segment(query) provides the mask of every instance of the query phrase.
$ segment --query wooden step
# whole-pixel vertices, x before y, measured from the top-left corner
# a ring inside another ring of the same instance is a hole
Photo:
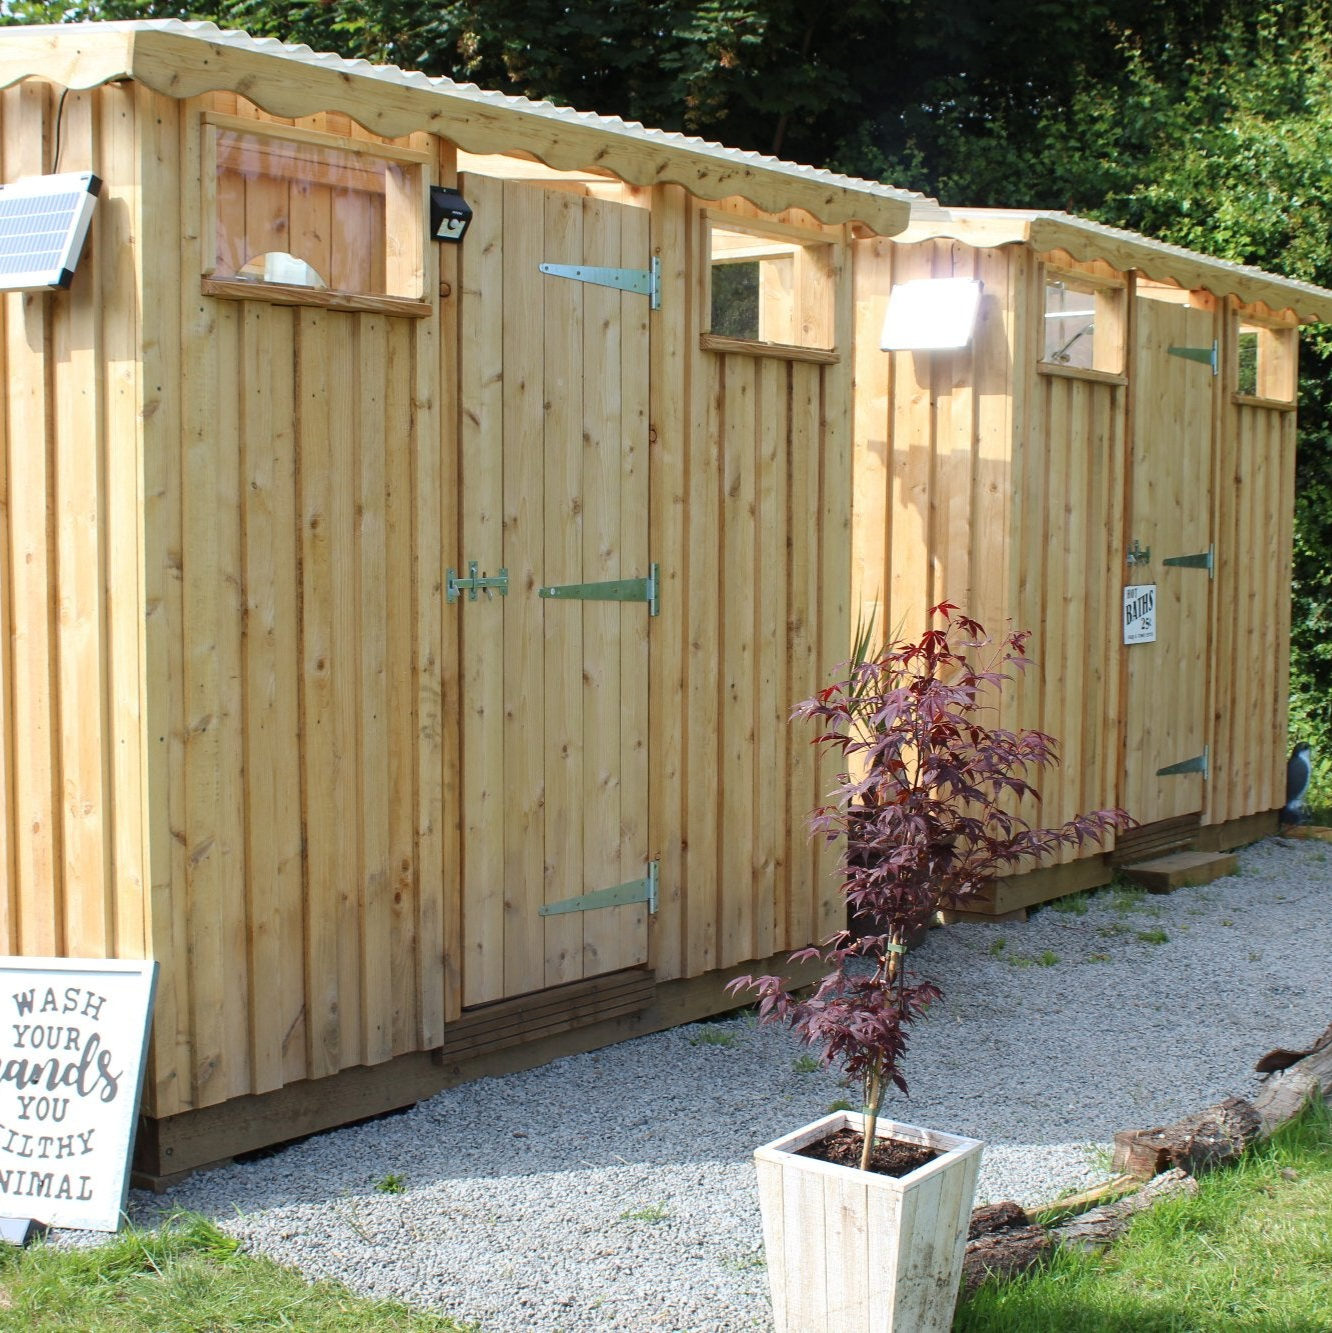
[[[1202,885],[1238,871],[1238,859],[1234,854],[1220,852],[1184,851],[1124,866],[1121,871],[1129,880],[1155,893],[1168,893],[1182,887]]]

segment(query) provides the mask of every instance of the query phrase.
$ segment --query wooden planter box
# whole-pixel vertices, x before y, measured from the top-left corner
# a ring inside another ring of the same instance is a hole
[[[943,1154],[906,1176],[895,1178],[798,1156],[798,1150],[846,1127],[862,1133],[863,1116],[841,1110],[755,1150],[765,1245],[777,1333],[946,1333],[951,1327],[983,1143],[881,1118],[877,1137],[927,1144]]]

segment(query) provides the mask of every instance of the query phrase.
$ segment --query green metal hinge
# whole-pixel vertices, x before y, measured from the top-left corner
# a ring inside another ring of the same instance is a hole
[[[586,911],[641,902],[647,902],[649,913],[655,915],[658,908],[659,862],[649,862],[645,878],[539,907],[539,916],[545,916]]]
[[[1157,770],[1156,777],[1200,773],[1206,781],[1209,776],[1209,747],[1205,746],[1202,755]]]
[[[490,597],[491,590],[498,591],[501,596],[506,596],[508,589],[508,576],[506,568],[501,568],[495,577],[478,577],[478,561],[469,561],[469,577],[459,578],[455,569],[448,568],[446,578],[446,599],[448,603],[455,603],[463,591],[467,591],[469,600],[476,601],[478,596],[478,590],[485,590]]]
[[[1167,558],[1162,561],[1163,565],[1190,568],[1205,568],[1209,576],[1209,580],[1214,578],[1214,546],[1210,544],[1208,550],[1201,553]]]
[[[660,308],[660,259],[654,256],[647,270],[546,263],[540,263],[539,268],[542,273],[609,288],[648,295],[652,311]]]
[[[1209,347],[1168,347],[1168,354],[1208,365],[1211,369],[1213,376],[1219,374],[1219,353],[1218,344],[1215,339]]]
[[[543,598],[566,600],[599,601],[644,601],[648,603],[650,616],[657,616],[659,612],[659,565],[653,562],[649,567],[649,575],[645,578],[542,587],[538,589],[538,595]]]

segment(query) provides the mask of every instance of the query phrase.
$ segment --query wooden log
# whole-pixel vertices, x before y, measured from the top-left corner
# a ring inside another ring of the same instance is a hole
[[[1137,1131],[1116,1132],[1113,1165],[1117,1171],[1149,1180],[1172,1167],[1195,1175],[1237,1159],[1250,1144],[1261,1135],[1262,1118],[1255,1107],[1242,1098],[1231,1097],[1218,1104],[1169,1126]]]
[[[962,1290],[969,1295],[988,1278],[1008,1280],[1042,1263],[1053,1250],[1053,1241],[1049,1232],[1039,1225],[1026,1225],[982,1235],[968,1242],[963,1262]]]
[[[1051,1229],[1048,1234],[1057,1245],[1091,1251],[1103,1249],[1124,1233],[1133,1218],[1152,1207],[1162,1199],[1181,1194],[1195,1194],[1199,1188],[1196,1180],[1182,1169],[1174,1168],[1157,1176],[1135,1194],[1110,1204],[1103,1205],[1062,1223]]]
[[[968,1230],[968,1239],[973,1240],[986,1235],[990,1235],[1028,1226],[1030,1222],[1027,1212],[1016,1202],[1010,1200],[978,1207],[973,1210]]]

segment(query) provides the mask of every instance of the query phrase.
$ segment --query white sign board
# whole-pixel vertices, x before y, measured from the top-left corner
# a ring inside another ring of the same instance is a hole
[[[1123,644],[1150,643],[1156,641],[1156,585],[1128,585],[1123,588]]]
[[[157,963],[0,957],[0,1217],[32,1219],[55,1227],[117,1231],[127,1196],[130,1154],[137,1120]]]

